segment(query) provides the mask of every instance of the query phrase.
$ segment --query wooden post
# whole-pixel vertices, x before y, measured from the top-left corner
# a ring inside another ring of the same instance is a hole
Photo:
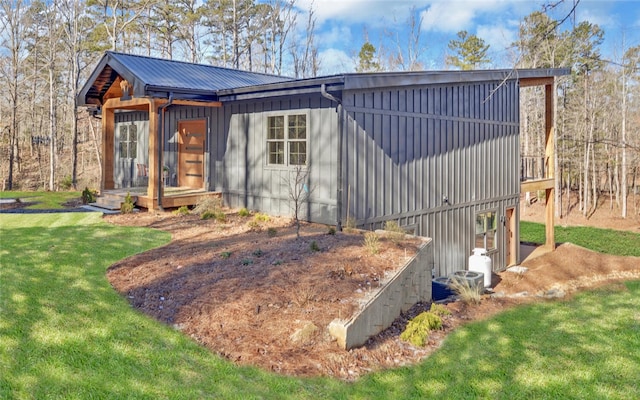
[[[555,114],[555,77],[553,83],[545,85],[545,163],[546,179],[553,179],[555,176],[555,152],[554,148],[555,136],[555,122],[554,118]],[[545,246],[551,250],[555,249],[555,231],[554,233],[555,217],[554,203],[555,195],[555,184],[546,189],[545,218],[545,238],[546,236]]]
[[[102,171],[101,192],[114,188],[115,187],[113,174],[114,170],[114,148],[115,140],[114,127],[115,123],[114,118],[114,109],[106,103],[102,108],[102,129],[103,133],[102,148]]]
[[[156,102],[152,99],[149,104],[149,150],[148,182],[147,195],[150,200],[150,205],[149,210],[155,209],[158,205],[158,184],[160,175],[163,172],[158,170],[158,146],[161,146],[158,139],[158,115]]]

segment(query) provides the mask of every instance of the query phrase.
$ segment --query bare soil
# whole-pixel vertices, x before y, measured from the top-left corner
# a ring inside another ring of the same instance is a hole
[[[335,318],[348,318],[389,275],[415,253],[418,242],[380,239],[380,252],[373,256],[364,245],[362,232],[328,234],[328,226],[303,224],[300,239],[295,238],[295,229],[288,219],[276,218],[256,224],[252,218],[229,214],[226,222],[202,220],[193,215],[184,216],[152,212],[136,214],[107,216],[105,220],[118,225],[145,226],[172,232],[171,244],[122,260],[108,269],[107,276],[114,288],[129,300],[132,306],[181,331],[212,351],[238,364],[256,366],[288,375],[307,376],[332,376],[351,381],[371,371],[419,362],[439,347],[445,337],[462,324],[490,316],[518,304],[535,301],[548,301],[539,296],[553,289],[564,291],[568,297],[575,291],[625,279],[640,278],[640,258],[607,256],[570,244],[563,244],[555,252],[524,262],[529,271],[523,275],[506,272],[493,275],[495,296],[485,295],[479,305],[467,305],[459,301],[446,304],[452,315],[444,318],[444,328],[431,334],[427,347],[417,348],[400,340],[399,336],[410,318],[429,308],[429,304],[418,304],[395,322],[393,326],[372,339],[363,347],[349,351],[341,350],[327,332],[326,326]],[[543,214],[543,205],[534,205],[520,212],[523,218],[535,220]],[[313,242],[319,251],[311,249]],[[630,223],[627,229],[636,230]]]

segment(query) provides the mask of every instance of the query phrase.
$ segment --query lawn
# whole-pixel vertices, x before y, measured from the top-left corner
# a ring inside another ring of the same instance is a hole
[[[627,231],[619,231],[589,227],[567,227],[555,226],[555,240],[560,243],[569,242],[596,251],[607,254],[640,257],[640,234]],[[520,241],[541,244],[545,242],[545,228],[544,224],[520,221]]]
[[[70,200],[81,198],[81,192],[66,192],[62,191],[58,192],[32,191],[0,191],[0,199],[20,199],[20,201],[27,203],[37,203],[26,207],[29,209],[62,209],[64,203]]]
[[[113,226],[103,223],[97,213],[0,215],[0,381],[0,399],[51,398],[146,398],[150,399],[251,398],[296,399],[302,398],[397,399],[429,398],[640,398],[640,282],[633,282],[581,294],[569,301],[536,304],[509,311],[489,320],[467,325],[450,336],[441,349],[420,365],[372,374],[352,384],[326,378],[306,379],[281,376],[253,368],[238,367],[211,353],[177,331],[133,310],[126,301],[114,292],[105,278],[105,269],[117,260],[169,242],[169,234],[149,229]]]

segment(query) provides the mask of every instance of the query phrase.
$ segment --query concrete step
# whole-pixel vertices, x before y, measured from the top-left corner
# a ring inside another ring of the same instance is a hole
[[[122,202],[122,201],[118,199],[112,200],[108,199],[98,198],[95,203],[90,203],[91,206],[109,210],[120,210]]]
[[[119,201],[124,202],[126,197],[126,193],[105,192],[105,193],[99,196],[98,199],[104,199],[107,201]],[[135,195],[130,195],[134,204],[135,204],[137,200],[137,196]]]
[[[80,207],[89,211],[100,212],[104,214],[118,214],[120,213],[120,209],[115,210],[103,208],[98,206],[95,206],[96,203],[90,203],[92,204],[83,205]]]

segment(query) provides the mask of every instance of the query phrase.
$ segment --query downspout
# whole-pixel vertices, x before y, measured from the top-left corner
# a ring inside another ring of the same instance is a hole
[[[342,161],[343,136],[344,118],[344,111],[341,100],[326,91],[326,85],[322,83],[320,90],[321,95],[329,100],[337,103],[336,110],[338,117],[338,145],[337,170],[336,215],[336,226],[338,231],[342,231],[342,216],[343,194]]]
[[[165,113],[165,109],[172,105],[174,95],[173,92],[170,92],[168,102],[158,108],[160,115],[160,119],[158,137],[159,144],[158,147],[157,165],[156,167],[158,172],[158,184],[157,188],[158,204],[158,208],[163,211],[162,203],[163,187],[163,163],[164,141],[164,131]]]

